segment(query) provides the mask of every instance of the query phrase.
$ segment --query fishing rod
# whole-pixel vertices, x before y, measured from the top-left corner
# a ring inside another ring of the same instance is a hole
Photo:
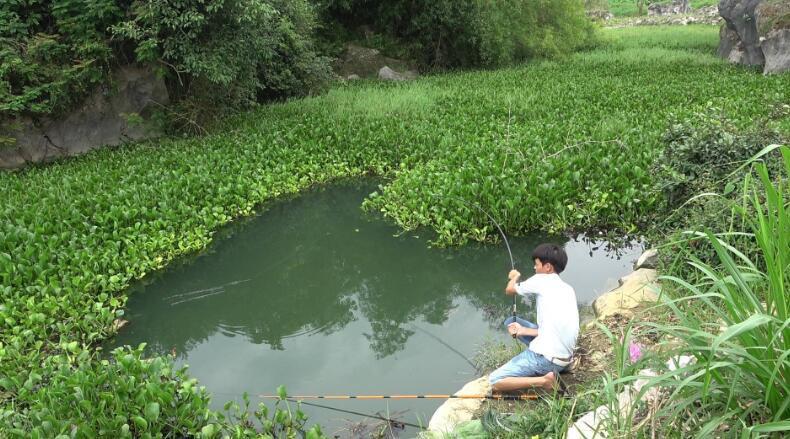
[[[365,400],[394,399],[474,399],[497,400],[505,400],[509,401],[518,400],[533,400],[538,399],[538,395],[533,393],[527,393],[518,395],[498,394],[464,394],[460,395],[450,394],[435,394],[413,395],[305,395],[287,396],[286,399],[300,401],[307,399],[312,400],[316,399],[331,400],[348,400],[352,399]],[[280,395],[258,395],[259,398],[266,399],[281,399]]]
[[[465,200],[461,198],[450,195],[444,195],[444,197],[460,201],[468,206],[471,205],[475,207],[487,216],[490,221],[495,225],[503,239],[510,258],[511,266],[511,270],[515,270],[515,264],[509,242],[503,230],[497,221],[484,209],[476,203],[471,201]],[[514,293],[514,298],[512,308],[512,317],[514,323],[516,321],[517,313],[517,299],[518,295]],[[440,197],[440,194],[431,194],[435,197]],[[515,338],[517,337],[514,333],[511,337]]]
[[[390,418],[381,416],[377,414],[370,414],[349,410],[313,403],[305,401],[297,400],[289,397],[285,400],[301,404],[335,411],[355,415],[373,419],[381,420],[387,422],[396,428],[402,429],[406,426],[408,426],[420,429],[424,429],[426,427],[415,424]]]

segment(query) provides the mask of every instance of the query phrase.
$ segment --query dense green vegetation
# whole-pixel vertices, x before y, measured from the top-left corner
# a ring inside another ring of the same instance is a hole
[[[744,160],[726,161],[736,145],[751,149],[754,131],[739,136],[727,131],[711,130],[711,115],[706,115],[683,127],[693,132],[686,135],[690,143],[707,139],[706,149],[719,149],[723,156],[701,154],[714,175],[727,165],[726,178],[715,187],[710,186],[710,175],[697,175],[693,185],[706,192],[695,194],[696,203],[684,203],[674,212],[688,219],[661,227],[668,236],[659,238],[659,249],[669,259],[662,268],[662,302],[624,323],[612,318],[596,325],[603,331],[584,336],[607,338],[613,349],[602,378],[596,375],[574,384],[572,398],[552,398],[512,409],[491,406],[479,421],[474,421],[466,428],[497,437],[528,437],[535,434],[562,435],[580,415],[601,405],[617,407],[619,393],[638,380],[646,382],[634,400],[647,399],[618,410],[599,427],[610,437],[650,437],[661,434],[693,433],[693,437],[746,437],[790,431],[787,400],[790,389],[783,378],[790,368],[787,288],[790,251],[790,189],[787,178],[790,173],[790,147],[772,143]],[[483,348],[476,359],[483,370],[491,370],[520,351],[520,346],[497,343]],[[677,142],[677,127],[670,129],[667,151],[684,149],[671,143]],[[690,358],[675,368],[668,367],[668,360]],[[700,211],[716,211],[702,223],[698,222]],[[583,355],[590,355],[590,340],[581,344]],[[636,342],[642,358],[635,358],[630,350]],[[641,371],[651,369],[652,375]]]
[[[670,3],[670,0],[603,0],[603,2],[607,3],[610,11],[615,17],[626,16],[634,16],[640,14],[640,4],[641,6],[641,14],[647,14],[647,8],[649,4],[656,3]],[[691,0],[688,5],[693,9],[716,5],[718,4],[718,0]]]
[[[4,299],[0,307],[0,429],[21,436],[40,428],[40,434],[68,434],[74,429],[83,437],[105,425],[144,425],[134,419],[141,417],[152,434],[198,433],[208,425],[233,430],[213,413],[177,424],[149,422],[155,404],[166,414],[184,392],[180,385],[148,386],[161,378],[132,357],[134,367],[120,368],[97,362],[94,346],[113,332],[113,320],[122,314],[128,282],[165,265],[174,258],[205,246],[217,228],[238,216],[251,214],[261,202],[339,177],[370,173],[388,176],[388,182],[365,205],[381,211],[405,228],[428,226],[437,231],[437,242],[444,244],[494,236],[485,216],[444,195],[476,200],[514,234],[546,229],[615,228],[629,233],[665,203],[663,192],[654,186],[650,176],[670,115],[682,118],[714,105],[732,117],[732,125],[743,126],[760,117],[781,133],[790,131],[788,118],[771,119],[772,102],[788,102],[790,75],[767,77],[725,64],[713,57],[718,34],[715,26],[611,30],[604,46],[560,61],[543,61],[505,70],[448,74],[400,84],[365,83],[334,89],[324,96],[269,106],[227,121],[217,132],[202,138],[160,141],[97,151],[78,158],[0,175],[0,282]],[[66,400],[48,392],[74,392],[66,383],[94,380],[85,376],[115,373],[121,378],[99,380],[101,391],[73,396],[78,403],[54,405]],[[110,406],[102,400],[129,383],[143,386],[136,404]]]
[[[781,152],[784,156],[784,169],[770,174],[767,165],[761,164],[742,182],[740,201],[730,205],[729,211],[742,223],[738,231],[746,233],[759,250],[755,258],[747,257],[729,236],[709,233],[701,236],[715,249],[717,258],[714,263],[707,263],[694,256],[694,249],[685,253],[687,262],[697,270],[694,284],[676,277],[667,277],[666,282],[676,282],[676,291],[667,297],[667,305],[678,323],[658,326],[657,331],[687,340],[687,344],[678,346],[667,337],[665,344],[670,355],[689,355],[698,361],[675,371],[669,371],[653,381],[650,385],[671,387],[676,404],[659,414],[678,426],[685,424],[703,436],[723,423],[730,423],[732,431],[744,430],[749,434],[788,431],[790,387],[784,378],[790,371],[790,333],[787,288],[790,278],[787,268],[790,263],[790,213],[788,209],[790,194],[786,179],[790,173],[790,148],[784,147]],[[695,407],[691,400],[699,398],[701,389],[705,408]],[[685,374],[692,376],[692,380],[677,380]],[[719,328],[713,327],[710,322],[721,322]],[[700,236],[689,238],[692,242]]]
[[[403,55],[419,59],[425,67],[496,66],[535,57],[561,55],[593,43],[593,26],[585,16],[581,0],[499,1],[410,1],[390,2],[307,0],[219,0],[157,1],[81,0],[31,1],[15,0],[0,2],[0,123],[7,129],[18,115],[32,117],[59,116],[75,107],[99,84],[111,90],[113,69],[135,63],[153,67],[165,78],[172,105],[161,113],[167,117],[169,131],[203,132],[205,126],[219,115],[261,102],[323,92],[332,79],[328,57],[318,54],[314,29],[320,28],[325,39],[321,47],[340,46],[359,32],[359,27],[372,27]]]
[[[0,121],[20,115],[37,117],[65,112],[81,101],[95,85],[110,83],[110,73],[115,67],[136,62],[152,65],[166,77],[171,97],[182,104],[178,111],[194,115],[211,113],[225,107],[237,108],[267,98],[310,94],[328,80],[330,73],[326,59],[317,55],[312,47],[312,32],[315,25],[315,14],[308,0],[213,0],[167,1],[67,0],[47,1],[2,1],[0,8]]]
[[[527,2],[519,0],[473,1],[440,0],[427,1],[319,0],[318,4],[322,18],[324,39],[340,44],[358,35],[362,29],[379,37],[385,50],[394,51],[393,55],[400,55],[418,60],[423,66],[432,68],[488,66],[500,66],[531,58],[567,54],[578,48],[592,45],[594,39],[593,26],[584,15],[584,6],[582,0],[536,0]],[[365,35],[366,40],[375,39]]]

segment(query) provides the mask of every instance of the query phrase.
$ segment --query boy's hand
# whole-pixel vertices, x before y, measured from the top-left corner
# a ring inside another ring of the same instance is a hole
[[[519,323],[515,322],[509,324],[507,329],[511,336],[515,337],[519,335],[519,331],[523,328],[522,327]]]
[[[520,272],[514,269],[510,271],[508,275],[509,280],[512,280],[520,278],[521,274]]]

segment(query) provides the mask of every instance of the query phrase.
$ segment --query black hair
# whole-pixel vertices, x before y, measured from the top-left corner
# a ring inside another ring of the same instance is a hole
[[[539,259],[544,264],[549,263],[553,266],[555,273],[561,273],[566,267],[568,258],[566,253],[562,247],[558,245],[550,243],[544,243],[539,245],[533,250],[532,259]]]

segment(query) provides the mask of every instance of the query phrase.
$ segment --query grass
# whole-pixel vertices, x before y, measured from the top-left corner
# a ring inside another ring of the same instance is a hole
[[[629,16],[634,16],[638,15],[637,0],[608,0],[610,12],[616,17]],[[697,9],[705,7],[718,5],[718,0],[691,0],[689,4],[692,9]],[[644,14],[647,14],[647,1],[645,1],[645,5],[643,10]]]
[[[100,374],[95,346],[113,333],[113,320],[123,315],[128,283],[166,265],[176,257],[205,247],[219,227],[238,217],[251,214],[266,201],[341,177],[375,174],[389,178],[365,207],[382,212],[405,229],[423,225],[435,229],[440,245],[495,236],[485,216],[442,194],[476,201],[500,220],[508,233],[609,227],[630,233],[663,203],[660,192],[653,188],[649,168],[661,150],[660,138],[671,115],[691,114],[712,102],[746,124],[769,111],[768,102],[788,99],[790,75],[768,77],[715,60],[715,26],[690,27],[611,30],[605,46],[556,61],[538,61],[510,69],[447,74],[399,84],[363,83],[344,86],[320,97],[268,106],[227,121],[217,132],[201,138],[161,140],[93,152],[80,157],[0,175],[0,293],[4,299],[0,307],[0,430],[29,432],[42,427],[52,409],[37,402],[67,400],[42,397],[49,383],[84,366]],[[68,433],[72,427],[98,422],[82,414],[78,404],[62,404],[55,432]],[[147,392],[146,376],[135,380],[149,400],[143,407],[164,401],[168,393]],[[199,433],[210,416],[188,428]],[[101,405],[100,399],[83,403]]]
[[[691,431],[696,438],[717,435],[750,437],[761,434],[789,432],[790,394],[787,377],[790,372],[790,307],[786,291],[790,276],[790,213],[790,187],[786,184],[790,171],[790,148],[784,146],[781,152],[784,157],[784,169],[770,176],[766,165],[758,164],[753,174],[742,181],[744,200],[751,208],[735,203],[730,207],[743,221],[744,229],[726,235],[690,231],[682,249],[682,259],[693,268],[697,276],[683,279],[670,274],[662,278],[665,286],[663,310],[672,320],[653,324],[653,331],[663,338],[651,354],[662,361],[686,355],[694,360],[677,370],[658,369],[659,375],[650,379],[642,394],[654,389],[660,389],[660,397],[653,401],[655,422],[634,430],[632,424],[618,426],[632,433],[650,435],[658,430]],[[730,239],[750,237],[759,249],[758,258],[750,260]],[[695,256],[698,240],[714,247],[717,258],[712,262],[705,262]],[[642,378],[636,373],[625,373],[607,384],[609,388]],[[634,370],[643,367],[644,363],[634,365]],[[655,362],[655,357],[644,360]]]

